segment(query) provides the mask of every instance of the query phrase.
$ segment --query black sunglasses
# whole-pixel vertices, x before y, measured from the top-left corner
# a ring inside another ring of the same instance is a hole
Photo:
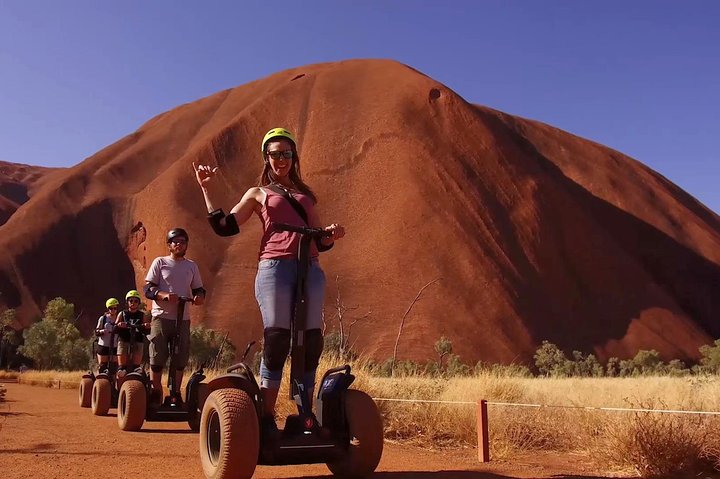
[[[283,158],[288,159],[292,159],[294,155],[293,151],[291,150],[287,150],[283,151],[270,151],[266,152],[267,155],[273,159],[277,160],[278,159],[282,156]]]

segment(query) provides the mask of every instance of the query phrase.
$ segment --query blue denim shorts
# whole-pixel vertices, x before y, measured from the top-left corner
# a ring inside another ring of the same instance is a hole
[[[255,292],[263,320],[264,328],[272,327],[290,329],[290,323],[294,305],[297,276],[297,260],[293,259],[264,259],[259,262],[255,285]],[[312,260],[308,273],[307,292],[306,296],[308,316],[305,329],[322,329],[322,313],[325,291],[326,279],[317,259]],[[260,373],[261,379],[259,386],[270,389],[279,389],[282,378],[283,370],[271,371],[266,367],[264,357],[261,363]],[[316,370],[306,371],[304,383],[307,390],[313,390]]]

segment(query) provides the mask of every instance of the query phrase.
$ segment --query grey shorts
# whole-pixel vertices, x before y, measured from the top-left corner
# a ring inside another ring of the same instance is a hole
[[[149,357],[151,366],[164,366],[170,356],[169,345],[170,341],[176,333],[176,320],[170,319],[153,317],[151,324],[151,332],[148,338],[150,340],[149,353]],[[186,320],[179,320],[177,343],[173,349],[176,368],[181,369],[185,368],[189,359],[190,345],[190,321]]]
[[[126,355],[130,354],[130,342],[121,340],[118,342],[117,355]],[[133,354],[137,356],[137,354],[141,356],[144,352],[144,343],[141,341],[135,341],[133,348],[134,348]]]

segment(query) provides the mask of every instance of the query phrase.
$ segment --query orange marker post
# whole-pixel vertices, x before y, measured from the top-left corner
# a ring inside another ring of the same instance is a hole
[[[478,447],[478,456],[479,462],[484,463],[490,462],[489,445],[489,431],[488,424],[487,401],[483,399],[477,402],[477,425]]]

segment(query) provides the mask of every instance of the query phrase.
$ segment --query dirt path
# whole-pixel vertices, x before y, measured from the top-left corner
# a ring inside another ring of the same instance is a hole
[[[189,431],[186,423],[146,423],[142,431],[134,433],[123,432],[118,429],[114,409],[105,417],[94,417],[89,410],[78,407],[76,390],[59,390],[5,383],[7,389],[6,402],[0,404],[0,476],[4,479],[27,478],[93,478],[106,477],[139,479],[146,478],[203,478],[198,452],[198,435]],[[388,479],[481,479],[598,477],[582,466],[582,459],[570,456],[558,457],[549,455],[515,460],[511,463],[478,464],[476,450],[434,451],[386,443],[383,458],[374,477]],[[333,477],[324,465],[274,467],[260,466],[254,475],[258,478],[326,478]]]

